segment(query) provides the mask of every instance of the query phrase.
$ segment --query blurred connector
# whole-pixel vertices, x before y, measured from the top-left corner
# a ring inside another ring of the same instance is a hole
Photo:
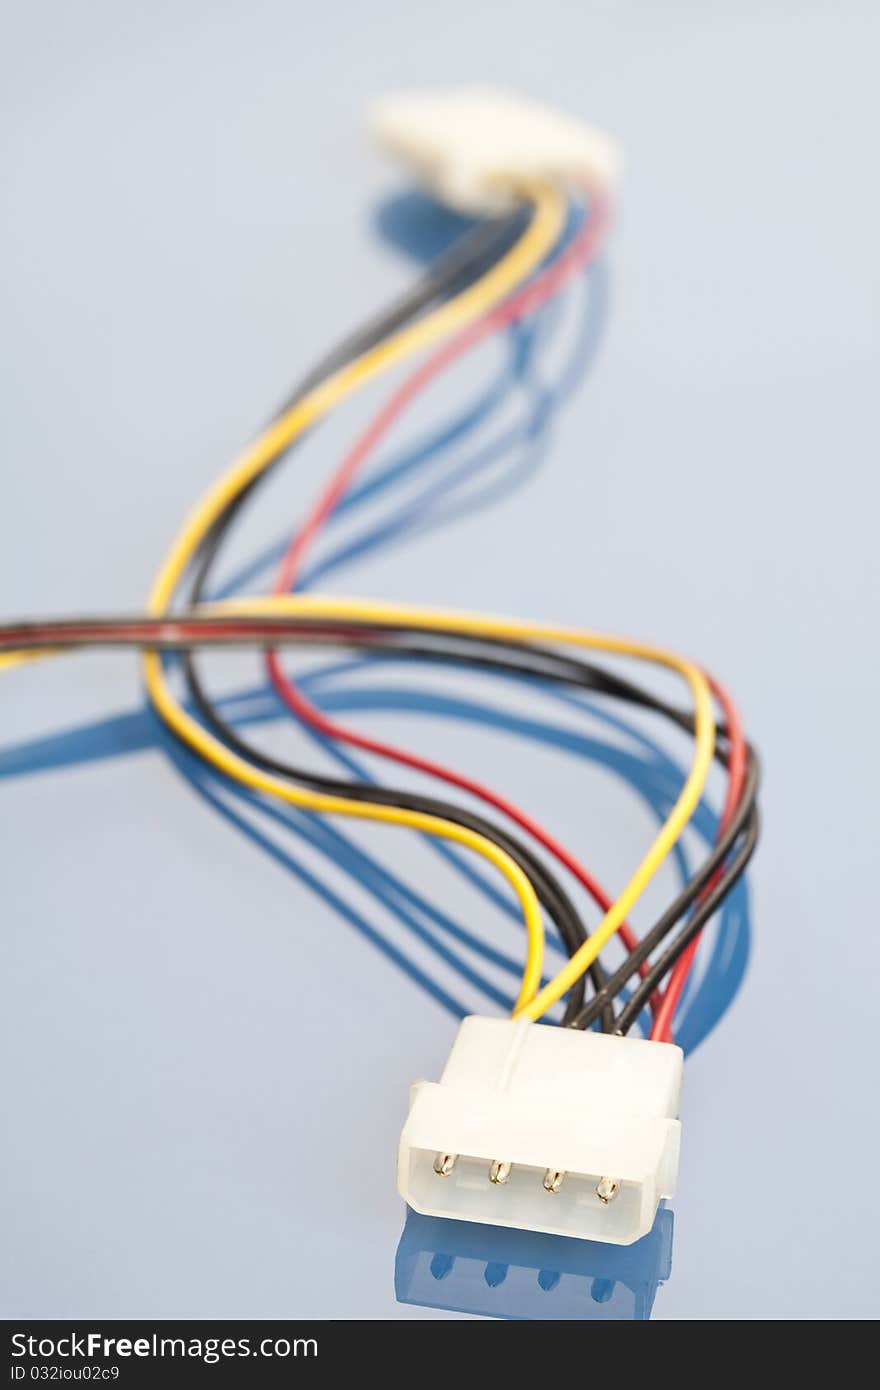
[[[439,1083],[418,1082],[412,1087],[409,1114],[400,1141],[397,1187],[409,1206],[424,1214],[628,1245],[650,1232],[660,1200],[674,1195],[678,1163],[680,1127],[677,1117],[683,1054],[673,1045],[571,1030],[529,1022],[471,1016],[463,1021]]]
[[[490,214],[508,208],[517,187],[528,181],[581,180],[613,192],[621,162],[619,147],[611,137],[581,121],[513,93],[484,86],[436,92],[389,94],[375,102],[370,112],[370,125],[379,142],[408,164],[441,201],[469,213]]]
[[[650,1233],[628,1247],[423,1216],[409,1209],[395,1259],[395,1294],[400,1303],[499,1318],[539,1320],[648,1320],[659,1285],[670,1277],[674,1220],[672,1211],[661,1206]]]

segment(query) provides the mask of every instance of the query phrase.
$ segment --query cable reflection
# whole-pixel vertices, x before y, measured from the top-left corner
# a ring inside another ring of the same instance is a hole
[[[503,1319],[554,1320],[649,1320],[659,1286],[671,1276],[674,1212],[661,1205],[651,1231],[632,1246],[614,1246],[596,1242],[420,1215],[409,1208],[395,1257],[394,1284],[396,1297],[400,1303]]]

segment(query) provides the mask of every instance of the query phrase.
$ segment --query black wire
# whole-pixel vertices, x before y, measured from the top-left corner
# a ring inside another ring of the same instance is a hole
[[[707,886],[726,860],[741,836],[752,846],[743,862],[739,853],[725,869],[723,876],[696,908],[674,943],[661,959],[665,959],[671,952],[673,964],[699,929],[692,924],[696,920],[705,922],[716,908],[704,912],[705,904],[712,899],[717,907],[741,874],[754,848],[758,831],[756,796],[760,773],[757,755],[750,747],[748,765],[742,798],[723,835],[718,839],[707,857],[682,891],[617,970],[610,976],[606,988],[610,998],[615,998],[635,972],[672,930]],[[588,1028],[603,1007],[602,991],[598,991],[595,997],[580,1013],[572,1026]],[[632,997],[650,998],[652,988],[643,996],[644,980]],[[657,975],[653,964],[647,980]],[[629,1011],[632,998],[625,1007]]]
[[[674,941],[651,967],[618,1016],[616,1032],[625,1035],[647,1005],[654,991],[660,984],[693,939],[713,915],[745,870],[755,850],[759,836],[759,814],[756,807],[748,818],[745,832],[736,853],[729,863],[724,874],[699,903]],[[580,1027],[585,1026],[578,1021],[569,1026]]]
[[[506,252],[520,235],[528,214],[524,207],[502,217],[482,220],[430,266],[424,275],[387,308],[371,318],[350,334],[313,367],[279,408],[273,418],[283,415],[326,378],[381,343],[394,332],[406,326],[434,304],[450,297],[479,277]]]
[[[190,687],[194,703],[207,724],[237,753],[270,772],[321,792],[367,803],[406,808],[416,812],[452,821],[489,839],[513,858],[532,883],[539,900],[555,924],[570,955],[574,954],[588,936],[569,897],[541,860],[518,839],[483,816],[444,800],[403,790],[368,784],[353,780],[322,776],[272,757],[245,739],[221,716],[213,703],[206,696],[197,672]],[[570,990],[564,1020],[571,1025],[583,1004],[583,981],[581,977],[581,990]],[[604,1031],[611,1031],[615,1025],[609,999],[600,1011]],[[592,978],[596,991],[601,990],[605,982],[604,969],[600,979]]]
[[[524,209],[501,218],[484,220],[457,242],[414,285],[387,308],[350,334],[315,365],[272,416],[273,420],[288,412],[320,383],[381,343],[394,332],[416,319],[434,304],[447,298],[478,277],[507,250],[520,233],[526,213]],[[219,547],[229,527],[259,486],[290,451],[305,440],[304,434],[278,454],[266,468],[233,497],[211,526],[190,562],[191,581],[190,598],[202,594]]]

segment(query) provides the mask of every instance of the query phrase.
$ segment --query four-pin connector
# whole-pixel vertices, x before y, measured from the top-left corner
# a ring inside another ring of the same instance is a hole
[[[439,1083],[415,1082],[399,1148],[398,1187],[406,1202],[419,1213],[630,1245],[651,1229],[661,1199],[673,1197],[678,1167],[680,1124],[677,1117],[682,1071],[682,1051],[674,1045],[571,1030],[531,1022],[471,1016],[463,1021]]]

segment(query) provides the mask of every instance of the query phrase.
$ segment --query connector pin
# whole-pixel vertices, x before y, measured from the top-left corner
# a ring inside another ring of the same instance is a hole
[[[603,1203],[607,1205],[614,1199],[619,1190],[619,1182],[615,1179],[607,1177],[602,1177],[596,1187],[596,1194]]]
[[[458,1155],[446,1153],[438,1153],[435,1158],[433,1166],[435,1173],[439,1176],[448,1176],[452,1171],[457,1161]]]
[[[509,1180],[512,1167],[512,1163],[497,1160],[493,1160],[489,1170],[489,1181],[497,1185],[505,1185]]]
[[[550,1193],[555,1193],[559,1191],[564,1179],[565,1175],[564,1171],[547,1169],[543,1178],[543,1186],[546,1191]]]

